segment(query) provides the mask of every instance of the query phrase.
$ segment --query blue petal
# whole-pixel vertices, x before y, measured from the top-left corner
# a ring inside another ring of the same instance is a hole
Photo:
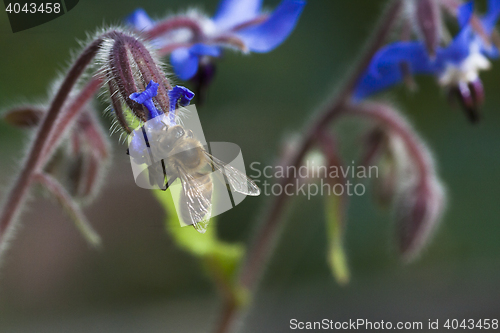
[[[156,96],[159,85],[159,84],[151,80],[144,91],[140,93],[134,93],[130,95],[130,98],[136,102],[140,104],[144,103],[148,100]]]
[[[139,8],[136,10],[125,19],[125,22],[130,25],[134,27],[136,30],[143,31],[151,29],[154,25],[154,24],[153,20],[149,17],[145,10],[141,8]]]
[[[436,61],[437,65],[443,69],[446,65],[450,63],[456,65],[458,65],[470,55],[471,45],[479,41],[479,37],[475,35],[470,25],[467,25],[461,30],[448,47],[439,49],[437,52]]]
[[[173,89],[168,92],[169,99],[170,105],[170,111],[174,111],[177,107],[178,105],[182,106],[186,106],[189,105],[195,94],[190,90],[189,89],[182,86],[175,86]]]
[[[399,83],[403,80],[403,76],[401,72],[401,67],[392,65],[380,69],[380,75],[375,76],[367,72],[360,80],[357,85],[353,95],[355,100],[361,100],[371,95],[390,87]]]
[[[458,8],[458,22],[460,26],[461,29],[465,27],[469,22],[472,16],[474,9],[474,5],[473,1],[469,1]]]
[[[243,22],[252,20],[258,16],[262,5],[262,0],[222,0],[219,5],[216,13],[213,20],[219,29],[228,29],[233,27]]]
[[[199,43],[194,45],[189,49],[189,50],[191,54],[201,56],[207,55],[206,56],[218,57],[221,55],[221,51],[220,47],[211,45],[208,45]]]
[[[397,42],[388,45],[377,52],[370,65],[370,73],[378,76],[379,68],[387,67],[393,64],[400,66],[401,63],[405,63],[409,65],[412,72],[420,74],[427,74],[435,72],[435,66],[433,62],[429,57],[424,44],[421,42]]]
[[[187,80],[193,77],[196,73],[198,69],[199,56],[195,55],[190,52],[189,48],[180,48],[172,51],[170,60],[176,74],[179,78],[183,80]]]
[[[156,108],[151,98],[156,97],[159,84],[151,80],[145,90],[141,93],[137,92],[130,94],[129,98],[140,104],[142,104],[149,110],[150,114],[150,119],[157,117],[160,113]]]
[[[435,74],[440,69],[429,57],[424,44],[420,42],[398,42],[389,45],[381,49],[374,57],[369,67],[357,85],[354,94],[354,99],[359,100],[397,84],[403,81],[404,77],[402,70],[402,64],[406,64],[411,74]]]
[[[289,0],[283,0],[267,20],[260,24],[240,30],[236,33],[238,37],[240,37],[251,51],[262,53],[271,51],[283,42],[293,30],[305,5],[305,1]]]

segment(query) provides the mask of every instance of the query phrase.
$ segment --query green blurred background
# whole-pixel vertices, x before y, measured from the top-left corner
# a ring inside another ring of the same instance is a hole
[[[482,122],[474,126],[469,124],[460,110],[452,109],[446,102],[446,97],[431,78],[418,79],[419,88],[415,95],[400,87],[385,96],[400,107],[433,150],[449,195],[449,206],[438,232],[419,260],[407,265],[401,263],[396,253],[390,214],[373,205],[370,195],[353,199],[349,211],[346,244],[352,279],[348,287],[337,286],[326,263],[326,240],[322,198],[296,198],[279,243],[265,273],[242,332],[288,332],[290,319],[312,321],[327,318],[340,321],[361,318],[390,321],[424,321],[431,319],[500,318],[500,204],[500,130],[500,94],[496,93],[500,79],[500,66],[494,63],[493,69],[483,74],[487,98]],[[99,251],[89,249],[70,221],[52,201],[35,196],[22,216],[22,223],[0,273],[0,332],[209,332],[217,317],[220,301],[214,288],[195,258],[176,248],[163,226],[164,214],[150,192],[135,186],[125,150],[116,136],[111,137],[115,153],[108,179],[98,200],[84,211],[104,239],[104,248]],[[283,45],[271,53],[245,56],[228,52],[219,63],[217,76],[210,89],[207,104],[198,109],[207,140],[236,142],[242,148],[247,166],[252,162],[273,163],[282,144],[290,134],[301,129],[315,110],[342,80],[372,29],[386,1],[360,0],[310,0],[295,31]],[[140,5],[155,18],[184,10],[188,6],[198,6],[212,15],[218,2],[197,0],[113,1],[81,0],[71,12],[49,23],[15,34],[11,32],[5,13],[0,15],[0,107],[27,101],[44,101],[49,84],[70,63],[70,51],[80,49],[77,41],[105,26],[115,24]],[[234,242],[248,242],[262,206],[269,197],[248,198],[239,207],[220,216],[218,227],[222,239]],[[27,141],[27,134],[0,121],[0,186],[4,190],[17,172]],[[278,1],[264,1],[272,9]],[[346,134],[347,145],[356,143]],[[109,118],[102,117],[105,126],[109,127]]]

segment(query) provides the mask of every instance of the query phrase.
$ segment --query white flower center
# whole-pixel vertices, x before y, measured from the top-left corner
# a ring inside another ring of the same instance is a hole
[[[454,64],[448,64],[443,74],[439,78],[439,83],[444,86],[456,85],[461,82],[472,82],[478,79],[479,71],[489,69],[491,66],[490,62],[485,56],[481,54],[477,45],[473,44],[469,56],[465,59],[458,65]]]

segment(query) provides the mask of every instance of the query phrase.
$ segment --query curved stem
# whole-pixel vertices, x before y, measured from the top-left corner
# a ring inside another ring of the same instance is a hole
[[[347,115],[358,116],[365,118],[372,118],[387,127],[401,137],[407,148],[410,155],[413,159],[421,179],[426,179],[433,168],[430,165],[431,158],[426,155],[427,150],[421,148],[422,143],[413,135],[414,131],[410,127],[399,114],[398,112],[386,104],[384,104],[373,102],[367,103],[346,105],[345,111]]]
[[[350,99],[357,83],[370,63],[373,56],[385,42],[400,11],[402,2],[398,0],[393,0],[383,16],[382,20],[368,44],[362,56],[340,91],[313,120],[306,130],[296,151],[290,158],[279,165],[285,165],[299,167],[305,155],[315,142],[316,134],[328,126],[333,119],[337,117]],[[250,290],[254,289],[267,260],[273,248],[282,220],[282,216],[287,200],[287,195],[280,195],[272,202],[250,247],[239,277],[239,281],[242,286]],[[221,327],[225,329],[217,331],[223,333],[230,331],[239,314],[239,309],[233,306],[227,309],[227,305],[224,310]],[[282,188],[293,181],[290,177],[279,178]]]
[[[48,140],[42,152],[42,157],[39,162],[39,166],[41,167],[45,164],[52,154],[52,153],[57,146],[57,144],[70,124],[72,124],[76,118],[80,115],[80,112],[85,104],[95,95],[102,83],[102,79],[98,78],[92,78],[84,88],[68,107],[66,112],[62,113],[60,119],[54,127],[53,127]]]
[[[30,149],[27,158],[23,163],[23,167],[20,173],[6,197],[7,198],[3,204],[0,217],[0,254],[3,252],[6,233],[12,228],[13,222],[19,213],[21,206],[25,199],[34,174],[39,166],[43,155],[43,151],[52,132],[52,129],[59,117],[63,106],[75,84],[98,51],[103,39],[98,38],[85,48],[68,72],[58,91],[52,101],[47,113],[44,117]]]
[[[100,237],[88,221],[78,205],[73,200],[67,191],[56,179],[49,175],[42,172],[33,175],[34,181],[44,185],[49,191],[60,203],[71,217],[76,227],[90,245],[94,247],[99,247],[101,243]]]
[[[258,16],[252,20],[246,21],[237,25],[232,28],[231,27],[231,31],[236,32],[243,29],[250,27],[255,26],[264,22],[269,18],[269,17],[270,16],[267,14],[262,15]]]
[[[180,42],[178,43],[174,43],[168,44],[159,49],[158,52],[159,56],[162,57],[167,55],[171,53],[175,50],[179,48],[188,48],[192,46],[194,44],[190,43],[184,42]]]
[[[175,17],[157,23],[153,28],[149,30],[144,32],[145,36],[148,38],[156,38],[162,35],[175,30],[185,28],[190,30],[193,34],[194,39],[199,39],[203,34],[202,28],[200,26],[197,21],[192,19],[188,17]]]

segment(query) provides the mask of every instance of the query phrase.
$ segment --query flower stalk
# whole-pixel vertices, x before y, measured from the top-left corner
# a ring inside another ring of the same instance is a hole
[[[51,176],[42,172],[36,174],[33,176],[34,180],[44,186],[60,203],[71,217],[77,228],[91,246],[96,247],[101,246],[101,239],[97,232],[92,227],[81,210],[72,199],[70,195],[58,181]]]
[[[314,117],[298,144],[298,149],[291,154],[287,159],[279,164],[299,168],[306,154],[315,144],[317,133],[322,131],[336,118],[340,115],[351,98],[357,83],[370,63],[373,56],[386,41],[397,18],[401,9],[402,2],[398,0],[392,0],[389,5],[378,27],[368,43],[366,48],[354,69],[350,74],[338,94],[318,113]],[[282,193],[269,206],[249,248],[239,276],[239,284],[251,293],[255,288],[276,242],[283,220],[282,216],[285,209],[288,197]],[[234,326],[243,309],[238,308],[229,304],[224,304],[219,323],[214,332],[221,333],[226,333],[234,330]],[[289,177],[282,177],[279,181],[282,188],[294,181]]]

